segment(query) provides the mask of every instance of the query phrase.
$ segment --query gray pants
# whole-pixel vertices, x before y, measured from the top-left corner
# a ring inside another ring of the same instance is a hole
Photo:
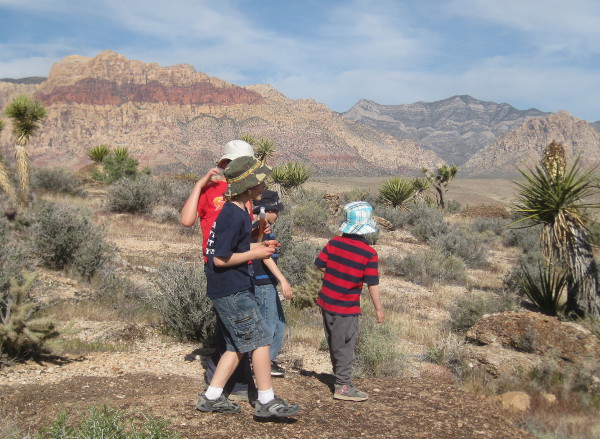
[[[358,333],[358,326],[359,316],[348,316],[332,314],[322,310],[323,321],[326,339],[329,347],[330,356],[334,372],[336,385],[352,384],[352,365],[355,359],[355,349]]]

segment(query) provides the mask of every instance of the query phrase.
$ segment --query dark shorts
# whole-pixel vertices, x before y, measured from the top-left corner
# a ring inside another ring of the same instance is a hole
[[[272,336],[269,335],[269,331],[265,321],[260,312],[251,290],[245,290],[229,296],[211,299],[218,315],[219,315],[226,344],[226,350],[244,353],[252,351],[260,347],[266,346],[272,344]]]

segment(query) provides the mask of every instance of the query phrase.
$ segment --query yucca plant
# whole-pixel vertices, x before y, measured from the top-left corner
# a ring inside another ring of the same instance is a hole
[[[390,204],[395,208],[402,208],[407,209],[402,205],[415,194],[415,186],[412,181],[401,177],[394,177],[385,181],[379,191],[380,198],[385,202]]]
[[[525,181],[516,183],[517,191],[514,209],[522,218],[517,222],[529,220],[532,225],[541,224],[541,242],[544,255],[550,264],[565,267],[567,274],[567,313],[584,314],[600,320],[600,287],[598,279],[598,269],[592,252],[591,237],[588,226],[591,222],[587,209],[600,207],[599,203],[592,201],[594,196],[598,194],[598,180],[594,174],[596,168],[585,171],[581,171],[578,158],[572,166],[566,167],[562,145],[553,142],[545,149],[542,164],[526,171],[519,170]]]
[[[254,147],[257,142],[255,137],[250,134],[246,133],[247,134],[242,134],[238,139],[246,142],[252,146]]]
[[[541,312],[547,315],[554,316],[558,315],[560,300],[568,280],[568,276],[566,272],[554,269],[552,266],[546,266],[538,265],[538,276],[536,280],[529,272],[526,266],[521,266],[522,279],[520,285],[521,290]]]
[[[15,151],[16,168],[19,181],[19,188],[17,200],[20,207],[26,207],[29,202],[30,161],[26,146],[39,127],[39,123],[47,116],[47,112],[43,104],[25,95],[15,97],[5,110],[7,116],[12,119],[13,133],[16,138]]]
[[[438,164],[434,172],[426,168],[422,170],[425,176],[431,183],[437,193],[438,206],[445,210],[446,206],[445,201],[445,194],[447,191],[447,187],[450,182],[458,173],[458,168],[456,165]]]
[[[88,157],[94,162],[98,164],[101,164],[103,160],[110,152],[110,146],[104,144],[91,147],[87,152]]]
[[[289,162],[282,165],[274,167],[270,175],[270,179],[281,187],[284,191],[288,191],[292,189],[300,186],[310,178],[310,171],[307,166],[299,162]]]
[[[128,149],[127,147],[116,147],[118,148],[114,148],[113,153],[116,159],[120,161],[122,161],[128,158],[129,158],[129,154]]]
[[[256,157],[262,162],[266,163],[267,159],[273,156],[276,150],[275,143],[271,140],[263,138],[254,144],[253,145],[255,152]]]

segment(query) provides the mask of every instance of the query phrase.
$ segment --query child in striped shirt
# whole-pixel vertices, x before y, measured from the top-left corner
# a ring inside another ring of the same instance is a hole
[[[365,401],[369,396],[352,385],[352,367],[355,357],[355,347],[358,334],[358,319],[361,313],[360,299],[363,283],[367,284],[369,293],[375,309],[377,323],[383,322],[384,314],[380,298],[377,252],[367,243],[364,235],[376,232],[376,225],[372,217],[373,209],[367,202],[360,201],[347,204],[344,208],[345,219],[340,228],[342,235],[331,239],[319,254],[315,262],[316,267],[324,273],[323,282],[317,303],[321,308],[325,333],[329,348],[335,379],[334,399],[354,401]]]

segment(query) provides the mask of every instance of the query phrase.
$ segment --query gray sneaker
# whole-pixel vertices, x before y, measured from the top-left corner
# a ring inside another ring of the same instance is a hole
[[[351,384],[349,385],[335,385],[335,390],[333,396],[334,399],[354,401],[363,401],[368,398],[368,394],[359,390]]]
[[[288,417],[298,413],[301,409],[299,405],[286,402],[275,395],[275,398],[266,404],[262,404],[257,400],[255,403],[254,415],[261,418],[276,417]]]
[[[197,402],[196,409],[202,412],[210,412],[233,413],[239,413],[241,410],[239,405],[235,403],[230,401],[222,395],[215,400],[211,400],[207,399],[203,393]]]

